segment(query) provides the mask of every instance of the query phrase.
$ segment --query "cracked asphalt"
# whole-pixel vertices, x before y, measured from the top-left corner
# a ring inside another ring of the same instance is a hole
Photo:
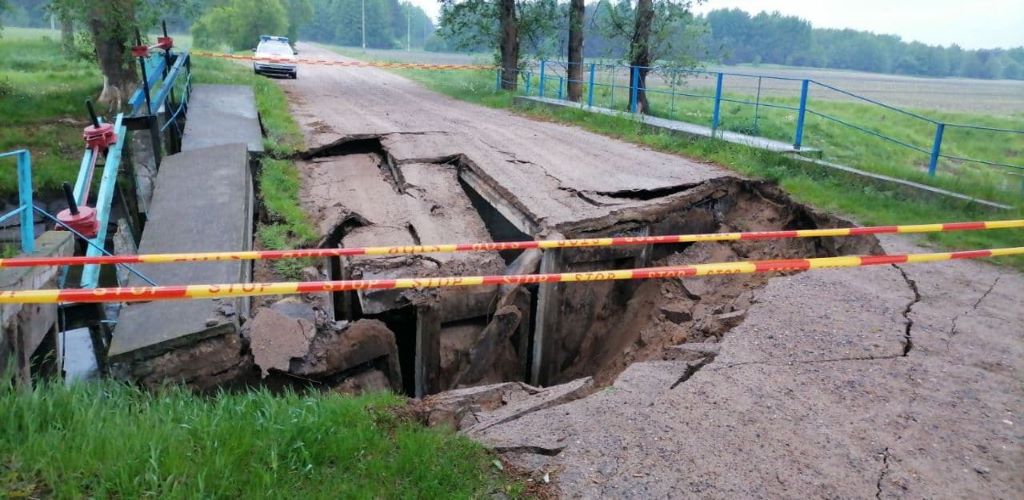
[[[737,497],[1024,497],[1024,275],[983,262],[956,262],[808,272],[774,278],[757,294],[744,322],[723,336],[718,355],[699,366],[683,361],[651,361],[633,364],[610,386],[584,398],[491,427],[476,437],[539,476],[549,472],[563,496],[592,498]],[[298,81],[281,81],[312,148],[352,134],[383,134],[385,146],[401,162],[464,153],[533,215],[552,225],[581,217],[598,217],[628,202],[600,195],[616,191],[665,189],[732,174],[718,167],[654,152],[562,125],[534,122],[503,111],[482,108],[437,95],[397,76],[367,68],[309,67]],[[882,237],[882,245],[889,253],[927,251],[908,237]],[[613,206],[600,208],[573,195],[573,189]],[[305,46],[301,50],[316,57],[335,57],[320,48]]]

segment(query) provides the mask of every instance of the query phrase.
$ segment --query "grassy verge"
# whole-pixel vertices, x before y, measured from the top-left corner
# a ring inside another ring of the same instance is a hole
[[[94,63],[66,57],[61,54],[57,33],[44,30],[13,28],[7,27],[0,39],[0,152],[27,148],[32,156],[33,185],[36,191],[56,191],[62,182],[75,182],[83,150],[82,129],[89,123],[84,100],[97,96],[102,87],[102,80]],[[17,192],[17,178],[13,159],[0,160],[0,196],[7,196]]]
[[[381,498],[388,497],[457,498],[478,497],[502,492],[517,494],[516,486],[504,481],[493,464],[494,458],[479,445],[452,433],[429,429],[396,416],[394,409],[402,404],[398,397],[382,394],[361,397],[276,395],[261,391],[203,397],[173,387],[156,394],[115,382],[79,384],[70,388],[45,383],[29,392],[0,387],[0,497],[117,498],[163,497],[170,498]]]
[[[687,139],[664,133],[651,132],[630,119],[603,115],[572,109],[552,109],[541,107],[514,107],[510,93],[494,91],[493,72],[450,72],[411,70],[400,70],[401,74],[435,91],[463,100],[486,106],[509,109],[535,119],[555,121],[579,126],[587,130],[630,142],[645,145],[657,150],[715,162],[747,176],[767,179],[777,183],[799,200],[824,210],[845,214],[864,224],[904,224],[993,219],[1024,218],[1024,209],[1019,208],[1009,213],[992,214],[971,207],[938,200],[909,198],[898,190],[866,184],[853,183],[824,169],[811,169],[782,155],[728,143],[706,139]],[[935,233],[925,237],[926,242],[943,249],[961,249],[1024,246],[1024,232],[1017,230],[996,230],[979,232]],[[1024,258],[1010,257],[1000,261],[1024,271]]]
[[[215,59],[195,58],[193,64],[194,82],[199,83],[247,84],[253,88],[265,133],[264,146],[268,156],[263,159],[258,187],[270,220],[257,228],[257,234],[264,248],[279,250],[307,247],[315,243],[319,236],[299,203],[300,185],[298,173],[289,157],[303,148],[303,137],[299,126],[289,113],[286,97],[282,89],[271,80],[261,76],[254,75],[250,67],[237,63]],[[299,277],[301,269],[310,263],[304,261],[287,259],[273,262],[274,269],[285,278],[294,279]]]

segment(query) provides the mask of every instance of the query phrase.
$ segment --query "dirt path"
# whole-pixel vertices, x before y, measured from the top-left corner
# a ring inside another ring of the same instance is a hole
[[[529,451],[508,456],[539,473],[551,472],[565,496],[598,497],[905,497],[1021,497],[1024,493],[1024,304],[1024,276],[983,263],[957,263],[814,272],[775,278],[757,292],[744,322],[727,333],[699,370],[689,361],[651,361],[633,364],[611,386],[588,397],[489,428],[480,438],[505,449]],[[443,97],[381,70],[304,66],[297,81],[281,81],[312,148],[349,137],[377,135],[398,163],[414,164],[463,155],[530,219],[547,228],[562,230],[644,206],[645,194],[671,193],[707,180],[733,175],[717,167],[651,151],[566,126],[535,121]],[[910,239],[883,238],[887,252],[922,251]],[[314,57],[337,57],[316,47],[303,46],[303,54]]]

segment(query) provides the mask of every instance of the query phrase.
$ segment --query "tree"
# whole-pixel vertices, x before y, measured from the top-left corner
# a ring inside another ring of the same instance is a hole
[[[137,81],[135,64],[130,55],[130,49],[137,25],[135,21],[135,0],[108,0],[97,2],[90,2],[85,13],[87,17],[86,21],[95,49],[97,61],[104,79],[103,88],[97,102],[108,105],[112,109],[120,109],[135,89]]]
[[[298,39],[298,29],[312,18],[313,10],[311,0],[285,0],[284,5],[286,8],[288,24],[287,35],[293,45]]]
[[[278,35],[288,32],[288,15],[280,0],[229,0],[222,5],[215,7],[201,17],[192,28],[195,42],[198,46],[211,47],[224,44],[236,50],[253,47],[258,41],[260,35]]]
[[[578,103],[581,99],[582,91],[583,50],[584,42],[583,26],[585,11],[585,5],[584,0],[571,0],[569,18],[568,61],[568,100]]]
[[[515,90],[517,85],[519,58],[519,31],[516,16],[516,7],[515,0],[500,0],[500,17],[501,35],[500,48],[502,77],[501,82],[501,87],[506,90]]]
[[[637,89],[637,112],[650,114],[650,106],[646,96],[646,79],[655,61],[674,67],[692,67],[697,65],[701,56],[694,46],[705,34],[704,24],[695,20],[689,10],[691,0],[638,0],[635,8],[626,0],[620,0],[616,5],[605,0],[599,22],[602,31],[608,38],[618,41],[628,47],[625,58],[630,67],[630,86]]]
[[[631,69],[630,76],[630,87],[636,90],[636,111],[645,114],[650,113],[649,105],[646,95],[646,78],[651,66],[651,26],[654,21],[654,13],[653,0],[638,0],[636,9],[633,33],[630,42],[629,56]]]

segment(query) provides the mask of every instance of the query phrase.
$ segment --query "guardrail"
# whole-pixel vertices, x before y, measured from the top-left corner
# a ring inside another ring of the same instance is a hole
[[[638,112],[640,94],[667,96],[672,114],[678,99],[700,99],[708,101],[712,131],[718,131],[722,125],[722,104],[727,103],[753,107],[753,129],[756,133],[762,109],[778,109],[795,113],[791,138],[794,149],[805,148],[805,125],[809,114],[926,156],[928,176],[935,176],[941,159],[996,168],[1013,175],[1024,176],[1024,166],[986,158],[974,158],[943,152],[943,141],[949,131],[954,129],[991,134],[991,142],[1020,141],[1024,150],[1024,130],[945,122],[872,99],[817,80],[733,72],[702,71],[659,66],[646,67],[599,63],[583,63],[580,80],[569,80],[568,62],[546,61],[527,63],[519,75],[523,84],[519,87],[524,94],[565,100],[569,83],[578,83],[584,88],[581,103],[589,107],[600,106],[615,109],[617,101],[626,104],[629,112]],[[874,130],[869,126],[815,108],[812,97],[816,93],[834,93],[846,100],[862,103],[904,116],[934,129],[933,139],[929,145],[916,145],[906,138],[896,137]],[[780,87],[787,87],[788,95],[798,94],[798,104],[791,105],[776,99],[768,100],[769,87],[777,98]],[[750,81],[743,94],[729,94],[727,81]],[[646,86],[634,85],[642,72],[646,77]],[[499,88],[502,80],[502,70],[497,68],[496,84]],[[713,93],[701,93],[698,88],[713,88]],[[705,80],[701,85],[692,85],[694,79]]]

